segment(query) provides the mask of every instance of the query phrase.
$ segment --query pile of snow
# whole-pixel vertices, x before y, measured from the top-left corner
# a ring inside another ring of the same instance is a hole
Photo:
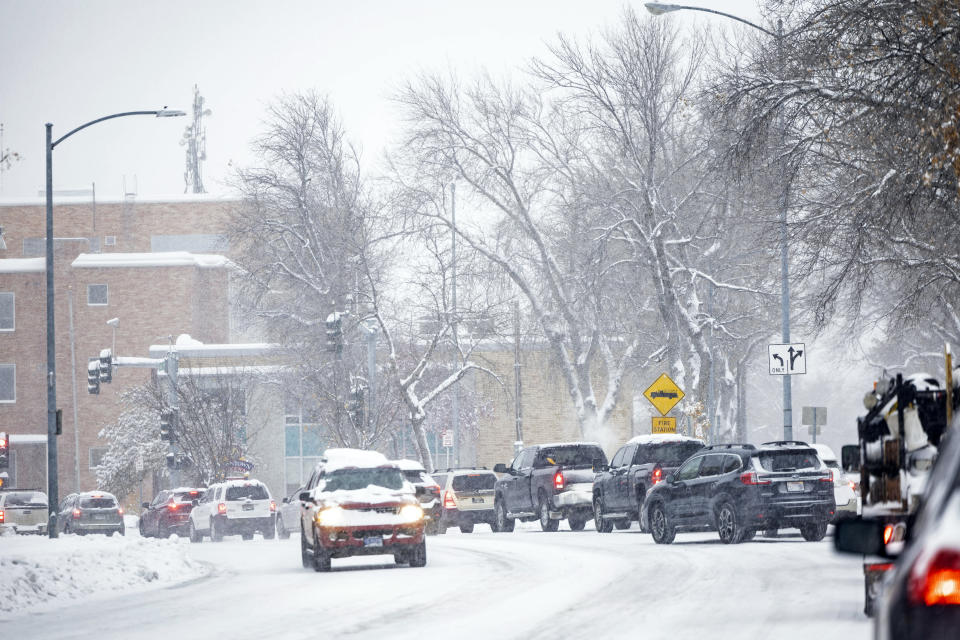
[[[146,539],[134,537],[92,535],[88,536],[66,535],[54,540],[46,537],[4,535],[0,541],[0,618],[15,612],[19,615],[29,610],[64,606],[66,601],[157,586],[167,586],[199,577],[208,572],[206,566],[188,558],[186,552],[188,545],[181,544],[175,539]]]

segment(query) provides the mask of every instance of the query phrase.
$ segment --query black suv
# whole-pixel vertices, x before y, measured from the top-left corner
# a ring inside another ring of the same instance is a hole
[[[724,543],[735,543],[751,539],[756,531],[797,526],[807,541],[822,541],[835,510],[832,476],[813,448],[801,441],[766,442],[758,448],[748,444],[731,444],[706,447],[682,464],[678,470],[650,490],[644,507],[654,542],[665,544],[672,542],[678,530],[694,531],[716,530]]]
[[[641,523],[641,530],[645,528],[645,519],[641,518],[641,511],[648,490],[675,471],[680,464],[705,446],[702,440],[674,434],[653,434],[635,437],[622,446],[613,457],[609,466],[596,475],[593,490],[594,521],[598,532],[609,533],[615,525],[619,529],[627,529],[634,518]]]

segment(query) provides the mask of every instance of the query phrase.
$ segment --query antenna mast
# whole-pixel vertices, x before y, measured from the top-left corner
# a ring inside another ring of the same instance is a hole
[[[206,193],[202,182],[201,162],[206,160],[206,131],[202,124],[202,116],[211,115],[211,110],[203,108],[205,101],[199,92],[198,86],[194,85],[193,116],[192,123],[187,126],[180,144],[186,147],[186,169],[184,174],[185,184],[185,193]]]

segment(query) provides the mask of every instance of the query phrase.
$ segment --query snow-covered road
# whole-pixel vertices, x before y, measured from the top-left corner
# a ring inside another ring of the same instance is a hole
[[[427,568],[396,567],[388,556],[334,561],[333,572],[324,575],[300,568],[299,540],[242,542],[237,536],[218,544],[191,545],[185,540],[189,557],[212,566],[211,576],[181,585],[102,598],[49,611],[20,615],[0,622],[3,637],[28,638],[382,638],[615,638],[628,637],[693,638],[866,639],[872,626],[862,614],[862,577],[858,559],[835,555],[830,540],[812,544],[792,536],[725,547],[713,534],[679,535],[676,544],[660,547],[635,529],[603,536],[593,531],[544,533],[528,527],[510,534],[494,534],[480,525],[474,534],[451,533],[429,539]]]

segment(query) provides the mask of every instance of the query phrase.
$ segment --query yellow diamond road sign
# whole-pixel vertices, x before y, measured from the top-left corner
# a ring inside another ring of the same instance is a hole
[[[668,375],[664,373],[644,392],[644,395],[662,415],[666,415],[685,395],[683,391],[676,385]]]

